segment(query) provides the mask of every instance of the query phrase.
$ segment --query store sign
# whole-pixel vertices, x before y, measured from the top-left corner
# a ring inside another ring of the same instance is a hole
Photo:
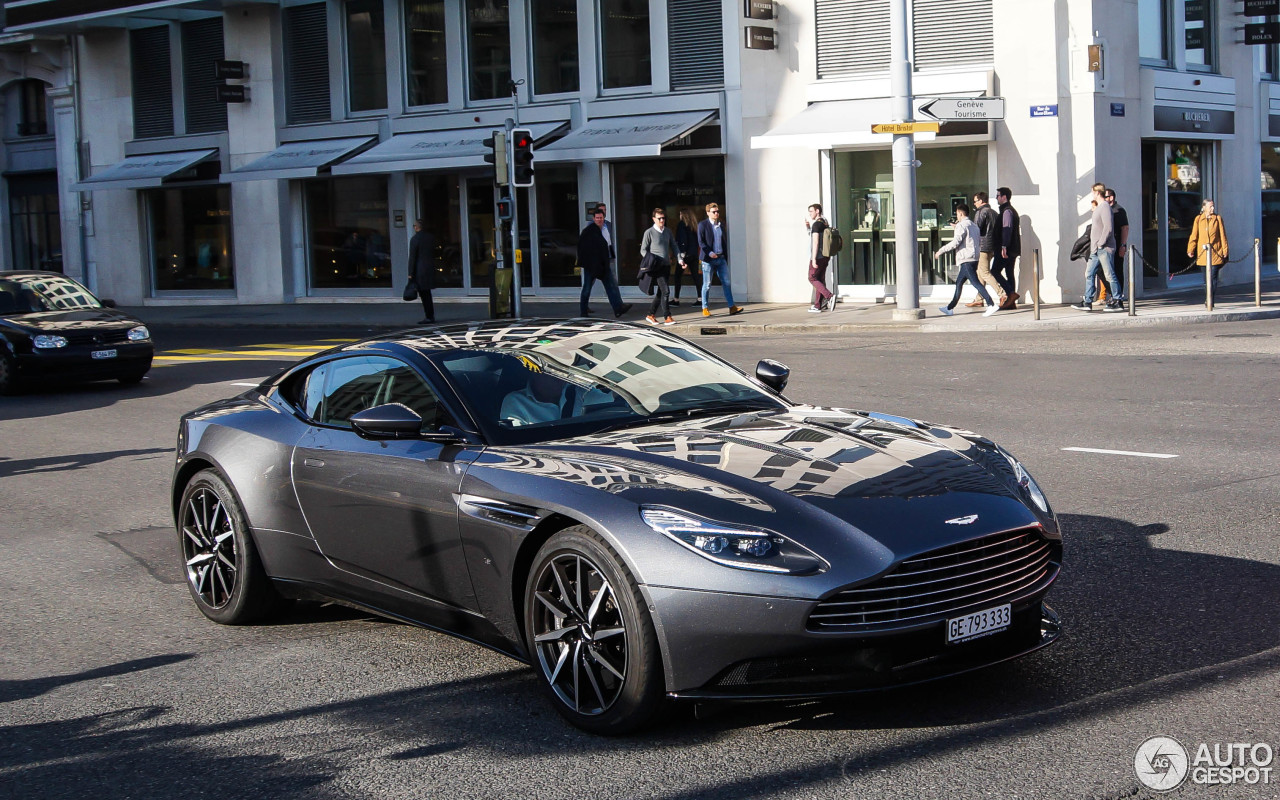
[[[1244,16],[1263,16],[1280,15],[1280,0],[1244,0]]]
[[[1126,107],[1124,103],[1110,103],[1110,115],[1114,117],[1125,117]]]
[[[1185,48],[1188,50],[1205,50],[1206,32],[1204,28],[1187,28],[1185,31]]]
[[[1265,22],[1263,23],[1252,23],[1244,25],[1245,39],[1245,45],[1265,45],[1280,42],[1280,22]]]
[[[215,74],[215,78],[219,80],[225,80],[229,79],[238,80],[243,80],[248,78],[248,65],[245,61],[225,60],[217,60],[214,62]]]
[[[1268,115],[1268,137],[1280,138],[1280,115]]]
[[[1206,0],[1185,0],[1184,9],[1184,20],[1188,22],[1201,21],[1205,20],[1205,6]]]
[[[775,32],[772,28],[756,26],[749,26],[745,28],[746,45],[746,49],[751,50],[772,50],[776,49],[776,43]]]
[[[248,88],[243,85],[233,85],[221,84],[216,86],[216,97],[217,101],[225,103],[243,103],[248,101]]]
[[[772,0],[745,0],[745,5],[744,14],[747,19],[756,20],[771,20],[776,17],[775,4]]]
[[[1158,131],[1190,133],[1225,134],[1234,134],[1234,111],[1211,109],[1191,109],[1162,106],[1157,106],[1154,110],[1154,129]]]

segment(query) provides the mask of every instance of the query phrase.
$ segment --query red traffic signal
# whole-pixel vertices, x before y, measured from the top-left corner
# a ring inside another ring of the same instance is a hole
[[[534,157],[533,148],[534,140],[529,129],[512,129],[509,135],[511,146],[511,184],[518,187],[528,187],[533,185],[533,161]]]

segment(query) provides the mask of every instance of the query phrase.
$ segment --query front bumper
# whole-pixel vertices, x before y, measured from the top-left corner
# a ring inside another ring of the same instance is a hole
[[[644,587],[663,648],[667,691],[671,697],[730,700],[808,698],[893,688],[959,674],[1023,656],[1056,642],[1062,629],[1057,615],[1042,602],[1044,592],[1012,603],[1013,621],[1005,631],[958,645],[946,645],[943,621],[901,633],[855,634],[814,633],[805,629],[814,601],[710,593],[676,589]]]
[[[149,370],[154,354],[154,346],[151,341],[90,346],[86,345],[72,345],[62,348],[43,350],[17,354],[15,361],[18,375],[24,378],[43,380],[66,380],[71,381],[109,379],[133,374]],[[117,353],[114,358],[98,359],[92,358],[92,352],[112,349]]]

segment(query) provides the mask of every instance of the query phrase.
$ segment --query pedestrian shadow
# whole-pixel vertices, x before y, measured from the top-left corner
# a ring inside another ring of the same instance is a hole
[[[66,685],[127,674],[181,662],[193,658],[195,654],[185,653],[149,657],[127,661],[107,666],[70,674],[22,680],[0,680],[0,702],[9,702],[37,697],[53,689]]]
[[[85,453],[25,459],[17,459],[0,456],[0,478],[22,475],[37,475],[82,469],[122,458],[130,458],[134,460],[157,458],[162,454],[168,456],[174,452],[173,448],[146,448],[144,449],[108,451],[96,453]]]

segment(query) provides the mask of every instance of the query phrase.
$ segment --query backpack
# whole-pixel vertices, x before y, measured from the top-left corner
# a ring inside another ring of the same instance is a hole
[[[828,225],[824,228],[821,236],[820,249],[820,254],[824,257],[829,258],[839,253],[843,248],[843,239],[838,230]]]

